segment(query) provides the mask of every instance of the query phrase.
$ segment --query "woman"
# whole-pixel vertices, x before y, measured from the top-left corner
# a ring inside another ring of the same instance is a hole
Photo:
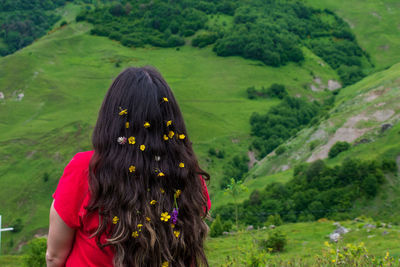
[[[50,223],[46,258],[48,266],[147,266],[208,266],[203,244],[208,229],[203,220],[211,205],[204,179],[209,179],[209,175],[200,168],[188,137],[181,112],[169,86],[158,72],[152,68],[127,68],[114,80],[104,99],[92,137],[94,150],[76,154],[66,167],[53,196],[54,200],[50,210]]]

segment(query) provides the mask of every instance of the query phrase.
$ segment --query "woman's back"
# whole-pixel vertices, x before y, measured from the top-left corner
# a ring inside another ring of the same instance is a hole
[[[69,227],[76,228],[75,241],[70,257],[86,251],[90,253],[91,249],[104,249],[106,257],[97,260],[107,262],[105,266],[109,266],[111,257],[115,266],[179,266],[208,265],[204,252],[203,243],[207,233],[207,227],[203,220],[209,208],[209,200],[203,178],[208,179],[208,174],[200,169],[185,127],[182,115],[170,88],[158,72],[151,68],[128,68],[114,80],[103,102],[93,134],[93,152],[78,153],[66,168],[55,195],[54,208]],[[71,212],[69,219],[63,214]],[[73,201],[67,200],[73,196]],[[81,241],[80,246],[75,244]],[[74,215],[78,210],[78,216]]]

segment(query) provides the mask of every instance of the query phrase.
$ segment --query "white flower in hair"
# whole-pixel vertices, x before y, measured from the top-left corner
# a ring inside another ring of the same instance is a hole
[[[127,140],[127,138],[125,137],[118,137],[117,142],[122,145],[125,144],[126,144]]]
[[[161,157],[160,159],[160,156],[155,156],[155,161],[160,161]]]

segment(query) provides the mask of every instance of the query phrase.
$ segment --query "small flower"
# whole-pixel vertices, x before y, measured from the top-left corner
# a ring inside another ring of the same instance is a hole
[[[150,123],[149,122],[145,122],[144,125],[145,128],[149,128],[150,127]]]
[[[168,136],[170,138],[172,138],[173,137],[175,133],[173,131],[169,131]]]
[[[163,97],[163,101],[166,102],[168,102],[168,98],[167,97]]]
[[[151,220],[151,218],[149,217],[144,218],[146,219],[146,221],[150,222]]]
[[[161,157],[160,159],[160,156],[155,156],[155,161],[160,161]]]
[[[177,223],[178,215],[178,209],[176,208],[174,208],[172,214],[172,218],[171,220],[173,224],[176,224]]]
[[[166,141],[169,139],[167,135],[164,134],[163,139]]]
[[[138,231],[133,231],[132,233],[132,237],[137,238],[139,236]]]
[[[141,231],[141,227],[143,227],[143,224],[138,224],[137,226],[139,229],[139,233]]]
[[[140,150],[143,151],[145,150],[145,145],[141,144],[143,145],[140,145]]]
[[[127,138],[125,137],[118,137],[117,140],[117,142],[121,145],[125,144],[127,140]]]
[[[160,191],[163,195],[165,192],[166,191],[162,188],[160,188]]]
[[[175,238],[178,238],[180,234],[180,231],[173,231],[175,236],[177,237]]]
[[[129,122],[126,122],[125,125],[126,128],[129,128],[130,125]]]
[[[175,194],[175,198],[179,198],[180,194],[181,194],[181,190],[179,189],[177,190],[176,190]]]
[[[168,261],[165,261],[162,263],[162,267],[168,267],[169,266],[169,262]]]
[[[161,221],[167,222],[171,217],[172,216],[167,213],[169,212],[165,212],[161,214],[161,219],[160,217]]]
[[[171,125],[172,124],[172,120],[168,120],[170,121],[167,121],[166,125],[167,127]]]
[[[113,224],[117,224],[119,220],[120,219],[116,216],[114,216],[112,220]]]
[[[175,224],[171,224],[171,228],[175,229],[173,228],[175,228]]]
[[[127,109],[124,109],[120,111],[119,114],[120,116],[128,114],[127,113]]]
[[[186,136],[183,134],[179,134],[179,139],[183,140],[183,138],[184,140]]]
[[[162,177],[166,175],[162,172],[159,172],[157,176]]]
[[[150,203],[152,205],[154,205],[158,202],[155,200],[151,200]]]
[[[180,168],[184,168],[185,166],[183,162],[180,162],[179,165]]]
[[[132,136],[128,138],[129,145],[130,144],[135,144],[136,143],[135,139],[136,138]]]
[[[134,165],[131,165],[129,168],[130,173],[135,172],[136,168]]]

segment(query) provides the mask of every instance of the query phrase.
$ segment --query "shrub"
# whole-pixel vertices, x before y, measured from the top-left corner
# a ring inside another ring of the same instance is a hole
[[[47,242],[46,238],[36,238],[29,242],[28,247],[28,252],[25,258],[25,262],[27,266],[34,267],[41,267],[46,266],[46,261],[45,256],[46,254]]]
[[[68,24],[65,20],[60,23],[60,27],[62,27]]]
[[[286,153],[286,146],[280,145],[275,151],[276,155],[280,155],[284,153],[285,151]]]
[[[216,218],[212,223],[210,229],[210,236],[212,237],[216,237],[222,235],[224,229],[223,225],[221,221],[221,220],[219,213],[216,217]]]
[[[192,46],[198,47],[201,48],[214,43],[218,38],[218,36],[216,33],[212,32],[206,32],[208,33],[203,33],[196,36],[192,41]]]
[[[216,148],[211,147],[210,149],[209,147],[208,154],[211,156],[216,156],[216,152],[217,153],[215,149]]]
[[[329,158],[333,158],[335,157],[342,152],[347,150],[349,149],[351,145],[347,142],[343,141],[338,141],[332,146],[328,154]]]
[[[284,248],[287,243],[287,237],[285,233],[278,229],[274,229],[270,231],[270,232],[267,239],[264,239],[260,241],[260,247],[266,251],[271,252],[281,252],[285,249]]]
[[[20,232],[23,228],[23,226],[22,219],[18,218],[17,218],[15,222],[13,223],[12,228],[13,226],[13,230],[12,232],[16,233]]]
[[[270,215],[267,220],[265,224],[267,226],[273,225],[278,226],[282,225],[283,223],[283,222],[279,214],[274,214],[276,215]]]

